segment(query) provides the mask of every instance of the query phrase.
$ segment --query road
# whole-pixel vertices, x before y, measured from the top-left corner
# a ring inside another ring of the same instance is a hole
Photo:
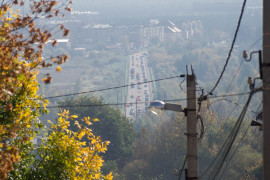
[[[147,51],[141,51],[143,52],[138,52],[133,54],[129,56],[129,63],[128,80],[130,85],[132,85],[128,87],[126,102],[125,112],[127,117],[129,117],[133,119],[136,119],[143,115],[148,109],[149,102],[151,101],[152,97],[152,83],[148,83],[138,84],[139,83],[146,82],[151,80],[151,78],[148,67],[148,55]]]

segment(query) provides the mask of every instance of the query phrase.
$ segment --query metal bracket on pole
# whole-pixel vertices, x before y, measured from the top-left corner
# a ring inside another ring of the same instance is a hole
[[[196,109],[190,109],[184,108],[183,113],[184,111],[185,116],[187,116],[188,111],[196,111]]]
[[[184,135],[191,137],[197,137],[198,135],[198,133],[184,133]]]

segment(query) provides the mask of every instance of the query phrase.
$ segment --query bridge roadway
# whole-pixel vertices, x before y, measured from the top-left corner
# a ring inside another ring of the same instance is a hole
[[[136,119],[143,115],[144,113],[148,111],[148,105],[152,98],[152,92],[153,88],[152,87],[152,83],[150,83],[136,84],[139,83],[144,82],[151,81],[151,78],[148,65],[148,55],[147,51],[140,51],[142,52],[137,52],[129,56],[129,63],[128,80],[130,85],[133,85],[128,87],[126,102],[125,112],[127,117],[129,117],[133,119]]]

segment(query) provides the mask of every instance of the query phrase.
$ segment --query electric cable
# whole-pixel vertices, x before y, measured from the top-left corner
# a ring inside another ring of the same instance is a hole
[[[232,78],[232,79],[229,84],[225,92],[226,94],[228,92],[232,85],[233,80],[235,80],[237,75],[238,75],[244,62],[243,58],[238,69],[235,73],[233,77]],[[219,109],[220,109],[221,105],[221,104],[220,102],[216,110],[217,113]]]
[[[224,100],[225,101],[230,102],[236,105],[237,106],[242,107],[244,106],[240,104],[231,100],[222,98],[223,99],[219,99],[215,101],[211,102],[210,107],[213,103]],[[254,111],[248,108],[247,110],[255,114],[259,114],[258,113],[257,111]],[[235,109],[234,107],[233,111]]]
[[[208,95],[212,95],[213,91],[215,90],[219,83],[225,71],[231,56],[231,54],[233,50],[234,46],[238,33],[243,15],[246,3],[246,0],[244,0],[242,6],[240,15],[238,21],[236,31],[235,31],[232,43],[227,57],[226,60],[225,64],[219,77],[214,86],[208,94]]]
[[[204,177],[215,163],[216,165],[214,169],[213,169],[211,173],[207,179],[210,179],[212,173],[212,177],[216,178],[215,177],[219,171],[221,166],[223,165],[223,163],[227,156],[227,154],[231,147],[232,143],[233,143],[238,132],[241,124],[243,120],[245,114],[247,110],[247,108],[251,100],[251,98],[254,93],[259,91],[257,88],[256,91],[251,91],[247,101],[243,109],[234,126],[234,127],[227,138],[226,139],[217,155],[215,157],[211,162],[210,164],[204,171],[200,176],[200,178]]]
[[[219,153],[218,154],[211,162],[207,169],[202,173],[202,175],[203,177],[206,173],[214,163],[216,160],[216,159],[219,155],[220,152],[221,154],[221,149],[222,149],[225,147],[223,145],[220,149]],[[236,107],[236,105],[235,105],[228,115],[227,115],[225,119],[229,119],[229,118],[232,114],[234,111]],[[241,99],[243,96],[244,95],[248,95],[245,93],[240,93],[239,95],[242,97],[238,99],[237,103],[239,103]],[[219,134],[217,133],[209,144],[212,144]],[[218,131],[219,133],[222,128],[221,126]],[[208,98],[210,98],[214,97],[212,96],[210,97]],[[222,144],[224,145],[226,143]],[[206,156],[205,153],[204,156]],[[249,92],[248,94],[250,94]],[[246,86],[247,88],[247,85]],[[203,160],[203,157],[202,158]]]
[[[252,49],[262,38],[263,37],[259,37],[255,42],[254,40],[254,44],[253,42],[247,50],[248,51]]]
[[[245,93],[243,93],[239,96],[241,96],[238,100],[237,102],[234,102],[230,100],[228,101],[234,103],[235,105],[231,111],[230,112],[228,116],[225,116],[227,117],[223,119],[228,119],[232,114],[237,106],[243,107],[244,106],[239,104],[239,103],[241,99]],[[217,133],[214,138],[212,140],[210,144],[212,144],[212,143],[216,138],[218,135]],[[256,112],[249,109],[247,110],[254,113]],[[244,89],[246,89],[248,85],[247,83]],[[215,100],[217,101],[221,100],[219,99],[220,100]],[[210,103],[212,104],[215,102]],[[226,99],[221,99],[224,100]],[[258,114],[257,112],[256,114]],[[221,128],[220,129],[221,131]]]
[[[179,172],[179,180],[181,180],[182,173],[183,173],[186,162],[187,158],[187,156],[186,154],[182,167]]]
[[[231,132],[226,141],[225,148],[221,150],[223,150],[224,151],[219,158],[219,160],[214,168],[207,179],[216,179],[216,178],[220,171],[230,151],[235,140],[237,136],[242,123],[246,113],[247,109],[248,106],[250,102],[252,97],[256,91],[252,91],[249,96],[247,101],[244,107],[235,124]]]
[[[198,139],[198,141],[201,140],[204,134],[205,131],[204,128],[205,130],[204,126],[203,119],[201,115],[199,114],[197,114],[197,118],[200,119],[201,127],[201,131],[200,135]]]
[[[90,106],[88,107],[95,106],[114,106],[125,105],[136,104],[136,102],[129,102],[125,103],[114,103],[98,104],[89,104],[73,105],[58,105],[46,106],[47,109],[59,108],[70,107],[68,108],[77,107],[85,107]],[[250,93],[251,92],[245,92],[241,93],[231,94],[218,95],[210,97],[208,98],[215,99],[213,98],[228,97],[237,96],[246,95]],[[186,99],[188,98],[181,98],[183,99],[178,99],[164,100],[164,102],[171,102],[184,101],[193,99],[197,99],[196,98],[192,98]],[[137,102],[137,104],[142,104],[150,101],[139,101],[141,102]]]
[[[148,81],[136,83],[128,85],[124,85],[120,86],[112,87],[100,89],[87,91],[75,93],[66,94],[62,95],[58,95],[54,96],[44,97],[46,99],[56,98],[60,97],[64,97],[68,96],[77,95],[89,93],[99,92],[109,90],[121,88],[128,87],[134,85],[144,84],[147,83],[160,81],[165,80],[176,78],[180,77],[182,75],[179,75],[175,76],[164,78]]]
[[[238,149],[242,143],[244,139],[245,138],[248,131],[250,127],[249,123],[245,131],[244,132],[244,133],[241,138],[239,143],[237,145],[229,160],[227,162],[222,172],[221,173],[220,177],[218,178],[221,179],[224,174],[229,166],[230,163],[232,159],[238,150]]]

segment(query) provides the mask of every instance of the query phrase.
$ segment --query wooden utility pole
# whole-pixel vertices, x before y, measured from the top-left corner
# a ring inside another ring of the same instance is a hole
[[[186,108],[187,116],[187,134],[186,132],[187,138],[187,170],[186,179],[189,180],[197,180],[198,178],[198,162],[197,143],[198,139],[197,136],[198,136],[197,131],[197,127],[196,106],[196,81],[194,73],[192,72],[191,76],[187,74],[187,110]]]
[[[263,111],[262,115],[263,119],[263,179],[265,180],[269,180],[270,178],[270,22],[270,1],[268,0],[264,0],[263,3],[263,63],[262,67],[263,75]]]

